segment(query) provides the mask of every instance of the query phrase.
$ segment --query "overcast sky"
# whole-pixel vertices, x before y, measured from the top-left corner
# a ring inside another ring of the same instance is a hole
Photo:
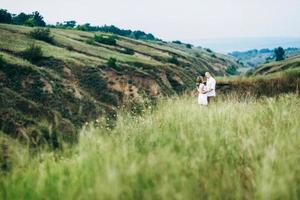
[[[78,0],[0,0],[0,7],[8,10],[13,13],[39,11],[45,18],[46,22],[53,24],[58,21],[75,20],[80,23],[90,22],[95,25],[112,24],[123,28],[138,29],[153,33],[157,36],[166,40],[172,40],[176,39],[187,40],[195,40],[207,38],[225,38],[248,37],[300,37],[300,0],[180,0]]]

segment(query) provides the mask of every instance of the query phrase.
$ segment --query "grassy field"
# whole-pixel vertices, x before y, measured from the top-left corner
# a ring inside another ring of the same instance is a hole
[[[88,125],[81,131],[79,144],[56,152],[44,150],[30,150],[13,140],[1,135],[1,161],[2,173],[0,177],[0,199],[300,199],[300,156],[299,152],[300,136],[300,99],[298,94],[286,94],[271,98],[251,98],[239,99],[233,96],[220,96],[215,104],[208,107],[201,107],[196,104],[196,99],[189,96],[171,98],[160,100],[155,108],[149,107],[144,109],[144,114],[138,116],[120,111],[116,127],[112,130],[101,128],[101,121],[95,124],[98,128]]]

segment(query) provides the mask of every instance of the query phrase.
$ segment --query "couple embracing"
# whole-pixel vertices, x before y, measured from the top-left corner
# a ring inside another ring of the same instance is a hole
[[[198,95],[198,104],[206,106],[212,102],[213,102],[214,99],[216,95],[215,89],[216,87],[216,81],[211,75],[209,72],[206,72],[205,75],[206,80],[205,82],[203,76],[199,76],[197,79],[197,89],[199,94]],[[206,85],[205,83],[206,82]]]

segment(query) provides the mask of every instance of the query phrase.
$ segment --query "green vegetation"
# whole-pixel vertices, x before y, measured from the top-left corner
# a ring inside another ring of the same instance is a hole
[[[0,67],[0,129],[3,133],[26,142],[29,141],[30,145],[37,145],[46,142],[52,143],[49,135],[58,135],[58,146],[61,146],[60,142],[65,140],[59,137],[64,136],[72,141],[76,141],[78,137],[78,130],[87,122],[93,121],[100,116],[104,117],[114,115],[116,107],[132,105],[144,98],[155,99],[159,96],[168,96],[183,92],[188,89],[194,89],[194,77],[208,70],[215,75],[224,75],[227,66],[240,66],[236,62],[225,57],[213,59],[205,50],[198,48],[187,49],[184,45],[175,45],[171,43],[160,43],[135,40],[102,32],[95,34],[118,41],[116,45],[104,45],[94,40],[95,33],[67,29],[48,28],[51,30],[6,24],[0,24],[0,47],[4,62]],[[170,65],[170,58],[174,58],[172,62],[176,64]],[[54,38],[54,42],[49,42],[48,38]],[[49,130],[46,135],[45,128]]]
[[[15,24],[20,25],[24,25],[32,27],[37,26],[43,27],[47,25],[46,24],[39,12],[36,11],[31,14],[27,14],[23,13],[23,12],[17,15],[9,13],[8,11],[4,9],[0,9],[0,23]]]
[[[230,75],[236,75],[237,73],[237,69],[233,66],[229,66],[228,68],[227,66],[226,73],[228,73]]]
[[[182,42],[178,40],[174,41],[172,41],[172,43],[177,44],[182,44]]]
[[[0,55],[0,65],[3,65],[4,63],[3,55],[1,53]]]
[[[62,23],[57,22],[54,26],[50,24],[46,26],[53,28],[68,29],[73,29],[82,31],[93,32],[101,32],[110,33],[139,40],[158,41],[162,41],[161,39],[155,38],[154,34],[144,32],[139,30],[134,31],[130,30],[121,29],[113,25],[107,26],[108,25],[100,26],[92,26],[89,22],[81,25],[77,25],[77,21],[71,20],[69,21],[65,21]],[[0,23],[14,24],[19,25],[24,25],[32,27],[45,27],[46,25],[42,15],[36,11],[31,14],[26,14],[22,12],[19,14],[13,14],[4,9],[0,9]]]
[[[284,50],[282,47],[279,47],[274,50],[276,61],[280,61],[284,60],[285,51]]]
[[[174,55],[172,55],[172,56],[169,60],[170,63],[177,65],[179,64],[179,62],[176,56]]]
[[[108,33],[112,33],[118,35],[135,39],[139,40],[158,41],[162,41],[159,39],[154,37],[154,35],[150,33],[146,33],[142,31],[138,30],[134,31],[130,30],[121,29],[113,25],[109,26],[106,25],[102,26],[91,26],[90,23],[86,23],[86,24],[76,26],[77,31],[78,30],[92,32],[96,32],[98,31]],[[60,23],[52,27],[63,28],[67,28],[65,27],[71,28],[70,25],[69,26],[67,22],[63,24]],[[72,25],[75,28],[74,21],[70,21],[73,22]]]
[[[288,70],[299,69],[300,65],[300,54],[296,54],[296,55],[290,57],[284,60],[278,61],[275,62],[275,61],[264,64],[259,66],[253,70],[253,75],[263,75],[275,73],[284,71]]]
[[[108,45],[116,45],[117,43],[115,37],[111,36],[107,36],[105,37],[101,35],[96,35],[95,34],[94,39],[96,42]]]
[[[34,30],[30,32],[30,36],[35,39],[43,41],[50,43],[53,43],[53,36],[51,36],[51,33],[49,28],[38,28],[34,29]]]
[[[186,47],[190,49],[194,46],[190,44],[186,44]]]
[[[205,50],[210,53],[214,53],[213,52],[211,49],[207,48]]]
[[[255,76],[245,77],[241,76],[231,77],[218,77],[217,83],[219,93],[228,94],[233,94],[239,97],[247,97],[251,96],[253,97],[270,96],[275,97],[283,93],[300,93],[300,69],[291,69],[289,70],[283,71],[275,73],[262,76]]]
[[[0,178],[0,199],[57,199],[62,197],[66,199],[216,199],[299,199],[299,194],[300,169],[298,152],[300,140],[299,130],[300,128],[299,95],[288,94],[279,96],[275,98],[262,98],[258,99],[250,98],[240,99],[230,96],[219,97],[218,102],[208,108],[197,106],[195,98],[185,97],[161,100],[155,109],[147,108],[142,116],[133,116],[128,113],[120,113],[115,127],[112,131],[102,127],[102,119],[94,123],[97,128],[87,127],[82,130],[80,135],[79,144],[58,152],[40,151],[33,155],[29,149],[2,135],[1,140],[1,165],[4,170]]]
[[[116,59],[112,57],[110,58],[109,59],[107,62],[108,67],[110,67],[117,70],[118,71],[122,70],[121,69],[118,65],[117,63],[117,59]]]
[[[10,13],[6,10],[4,9],[0,9],[0,23],[12,23],[12,17]]]
[[[37,45],[33,43],[34,44],[32,44],[26,49],[22,52],[22,56],[26,59],[32,62],[36,62],[41,60],[43,57],[43,52],[40,46],[37,46]]]
[[[125,49],[124,53],[130,55],[134,55],[134,53],[135,53],[133,49],[129,48],[125,48]]]
[[[258,50],[256,49],[245,51],[237,51],[229,53],[229,55],[234,57],[243,65],[248,68],[251,67],[256,67],[262,64],[268,63],[271,62],[276,61],[275,50],[278,49],[278,48],[274,49],[262,49]],[[283,48],[284,53],[284,57],[288,58],[289,57],[299,54],[300,50],[300,48],[296,48],[291,47],[284,49]],[[278,60],[282,59],[282,55],[278,55]],[[282,49],[278,52],[277,50],[277,53],[282,53]]]

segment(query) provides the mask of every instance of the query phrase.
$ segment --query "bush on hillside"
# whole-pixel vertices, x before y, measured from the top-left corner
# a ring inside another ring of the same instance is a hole
[[[236,75],[237,74],[237,70],[234,66],[230,66],[228,67],[227,67],[225,71],[227,72],[225,73],[228,73],[230,75]]]
[[[121,69],[119,65],[118,67],[117,60],[117,59],[112,57],[111,56],[107,62],[107,65],[111,68],[116,69],[114,70],[120,71]]]
[[[86,43],[90,45],[94,45],[95,41],[94,39],[90,38],[86,40]]]
[[[22,52],[22,56],[26,59],[32,62],[36,62],[41,60],[43,57],[43,53],[41,47],[34,44],[31,44],[29,47]]]
[[[101,35],[96,35],[95,34],[94,39],[96,42],[108,45],[116,45],[117,41],[116,43],[116,38],[112,36],[109,36],[105,37]]]
[[[177,44],[182,44],[182,42],[178,40],[174,41],[172,41],[172,43]]]
[[[0,53],[0,66],[4,64],[3,54],[2,56]]]
[[[179,62],[176,56],[174,55],[172,55],[172,56],[169,60],[170,63],[177,65],[179,64]]]
[[[133,49],[129,48],[125,48],[125,51],[123,53],[130,55],[134,55],[134,53],[135,53]]]
[[[35,39],[43,41],[50,43],[53,43],[53,36],[51,36],[51,33],[49,28],[38,28],[34,29],[34,30],[30,32],[30,36]]]
[[[211,50],[212,49],[207,48],[205,50],[210,53],[214,52]]]
[[[186,44],[186,47],[190,49],[194,46],[190,44]]]

